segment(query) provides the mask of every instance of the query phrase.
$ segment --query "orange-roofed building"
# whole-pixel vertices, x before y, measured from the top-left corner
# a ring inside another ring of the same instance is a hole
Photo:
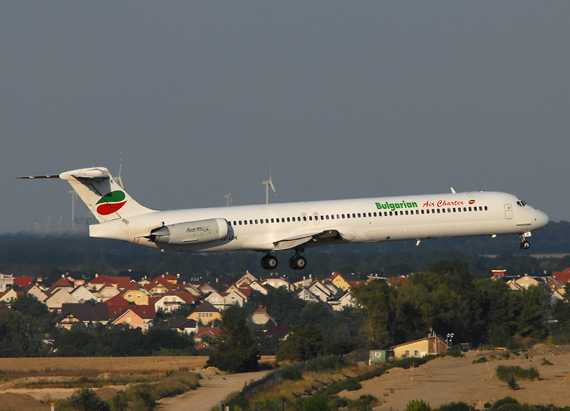
[[[388,279],[388,284],[396,287],[400,287],[402,285],[406,284],[408,280],[408,277],[392,277]]]
[[[24,289],[36,280],[33,277],[29,276],[20,276],[18,277],[14,277],[14,283],[23,289]]]
[[[116,277],[104,275],[96,275],[96,277],[88,282],[87,286],[91,288],[98,289],[105,285],[109,285],[121,290],[127,287],[131,283],[131,278],[126,276],[120,277]]]
[[[326,278],[326,280],[330,281],[333,285],[339,289],[346,290],[352,287],[357,285],[366,283],[366,280],[361,280],[352,275],[345,275],[338,273],[333,273],[332,275]]]
[[[173,290],[173,285],[164,278],[162,277],[158,277],[154,279],[149,283],[145,285],[144,288],[152,297],[162,296],[168,292]]]
[[[153,304],[156,310],[168,313],[178,310],[183,304],[195,304],[195,300],[192,294],[185,292],[168,292],[160,297]]]
[[[47,290],[49,294],[52,294],[58,290],[63,289],[71,293],[75,287],[74,286],[71,282],[64,278],[62,278],[57,281]]]
[[[568,281],[570,281],[570,266],[562,271],[554,271],[552,272],[552,276],[562,283],[564,283]]]
[[[110,325],[125,325],[131,328],[141,328],[145,332],[149,329],[153,319],[157,317],[153,306],[140,306],[132,305],[116,317],[110,321]]]

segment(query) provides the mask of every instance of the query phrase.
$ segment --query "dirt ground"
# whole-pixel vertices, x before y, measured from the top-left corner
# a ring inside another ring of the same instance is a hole
[[[215,369],[205,367],[208,357],[165,357],[105,357],[89,358],[85,357],[75,358],[0,358],[0,370],[9,376],[10,372],[25,373],[27,376],[0,384],[0,410],[28,411],[49,410],[49,402],[54,399],[67,397],[73,394],[74,389],[52,388],[29,389],[14,387],[22,382],[55,379],[61,380],[77,378],[68,375],[80,376],[84,373],[92,374],[94,370],[103,377],[107,374],[146,374],[163,373],[170,370],[183,369],[199,372],[203,378],[200,382],[205,386],[217,385],[220,391],[199,388],[196,392],[201,392],[197,397],[203,396],[207,399],[209,395],[217,396],[207,410],[218,401],[217,394],[222,396],[218,399],[223,399],[228,393],[242,388],[245,382],[257,377],[252,375],[228,376],[224,376]],[[94,390],[104,399],[109,399],[120,389],[125,388],[120,386],[111,386]],[[274,361],[274,356],[263,356],[260,361],[269,363]],[[236,382],[237,386],[230,385],[228,381]],[[172,408],[162,408],[167,411]]]
[[[492,360],[489,356],[495,354],[496,358],[500,358],[498,351],[470,352],[463,358],[446,357],[433,360],[419,367],[408,370],[396,368],[381,376],[361,383],[363,388],[353,392],[344,391],[338,394],[354,400],[364,394],[370,394],[376,396],[382,404],[375,407],[374,411],[387,411],[404,410],[409,400],[418,399],[426,401],[434,408],[444,404],[462,401],[478,409],[484,409],[483,404],[510,396],[522,403],[535,404],[553,404],[557,406],[570,406],[570,398],[568,394],[570,387],[570,346],[555,347],[539,344],[529,351],[518,356],[511,355],[511,359]],[[540,374],[540,381],[519,381],[520,390],[510,390],[506,383],[499,381],[495,375],[495,370],[498,365],[516,365],[526,368],[533,366],[537,368]],[[473,364],[473,360],[485,356],[489,363]],[[543,357],[554,365],[541,365]]]

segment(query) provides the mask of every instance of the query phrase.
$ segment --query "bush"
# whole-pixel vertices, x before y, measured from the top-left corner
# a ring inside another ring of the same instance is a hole
[[[513,390],[517,390],[521,387],[517,384],[515,376],[512,374],[511,374],[506,381],[509,388]]]
[[[438,411],[471,411],[471,407],[465,403],[463,402],[451,402],[453,403],[441,405],[438,409]]]
[[[308,398],[303,401],[303,411],[330,411],[331,409],[325,396],[315,395]]]
[[[524,369],[519,366],[503,366],[501,365],[497,367],[496,372],[498,379],[504,382],[508,382],[511,375],[513,375],[518,379],[528,380],[532,381],[539,378],[539,373],[537,369],[531,366],[529,369]]]
[[[485,363],[488,361],[484,355],[483,357],[481,357],[475,360],[473,360],[472,364]]]
[[[412,400],[410,401],[409,401],[406,407],[405,411],[431,411],[431,409],[430,405],[426,402],[422,400]]]
[[[293,381],[302,380],[303,378],[299,370],[293,367],[287,367],[283,369],[283,378],[286,380],[291,380]]]
[[[87,388],[83,388],[75,391],[69,399],[69,401],[73,408],[82,411],[110,411],[110,406],[91,389]]]

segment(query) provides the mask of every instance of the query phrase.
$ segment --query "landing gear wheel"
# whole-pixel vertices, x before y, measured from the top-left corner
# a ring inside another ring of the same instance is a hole
[[[277,268],[278,264],[278,262],[277,258],[269,254],[268,254],[261,259],[261,267],[265,269],[273,269]]]
[[[523,240],[520,245],[520,248],[523,249],[529,249],[530,247],[530,243],[528,241],[524,240]]]
[[[291,268],[295,270],[301,270],[305,268],[306,266],[306,260],[307,259],[297,254],[290,259],[289,262],[290,269]]]

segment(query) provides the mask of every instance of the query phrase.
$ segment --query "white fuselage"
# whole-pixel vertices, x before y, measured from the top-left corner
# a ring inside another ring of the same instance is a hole
[[[498,192],[467,192],[441,194],[326,201],[225,207],[151,212],[90,226],[90,235],[94,237],[111,238],[166,250],[194,252],[212,252],[242,250],[269,251],[292,248],[296,239],[319,235],[319,240],[302,243],[302,248],[332,244],[372,242],[489,235],[524,234],[544,227],[550,221],[545,213],[525,203],[514,195]],[[223,238],[205,243],[176,245],[156,243],[148,239],[151,230],[162,226],[208,219],[225,219],[228,225],[228,234]],[[330,230],[330,242],[326,237]]]

